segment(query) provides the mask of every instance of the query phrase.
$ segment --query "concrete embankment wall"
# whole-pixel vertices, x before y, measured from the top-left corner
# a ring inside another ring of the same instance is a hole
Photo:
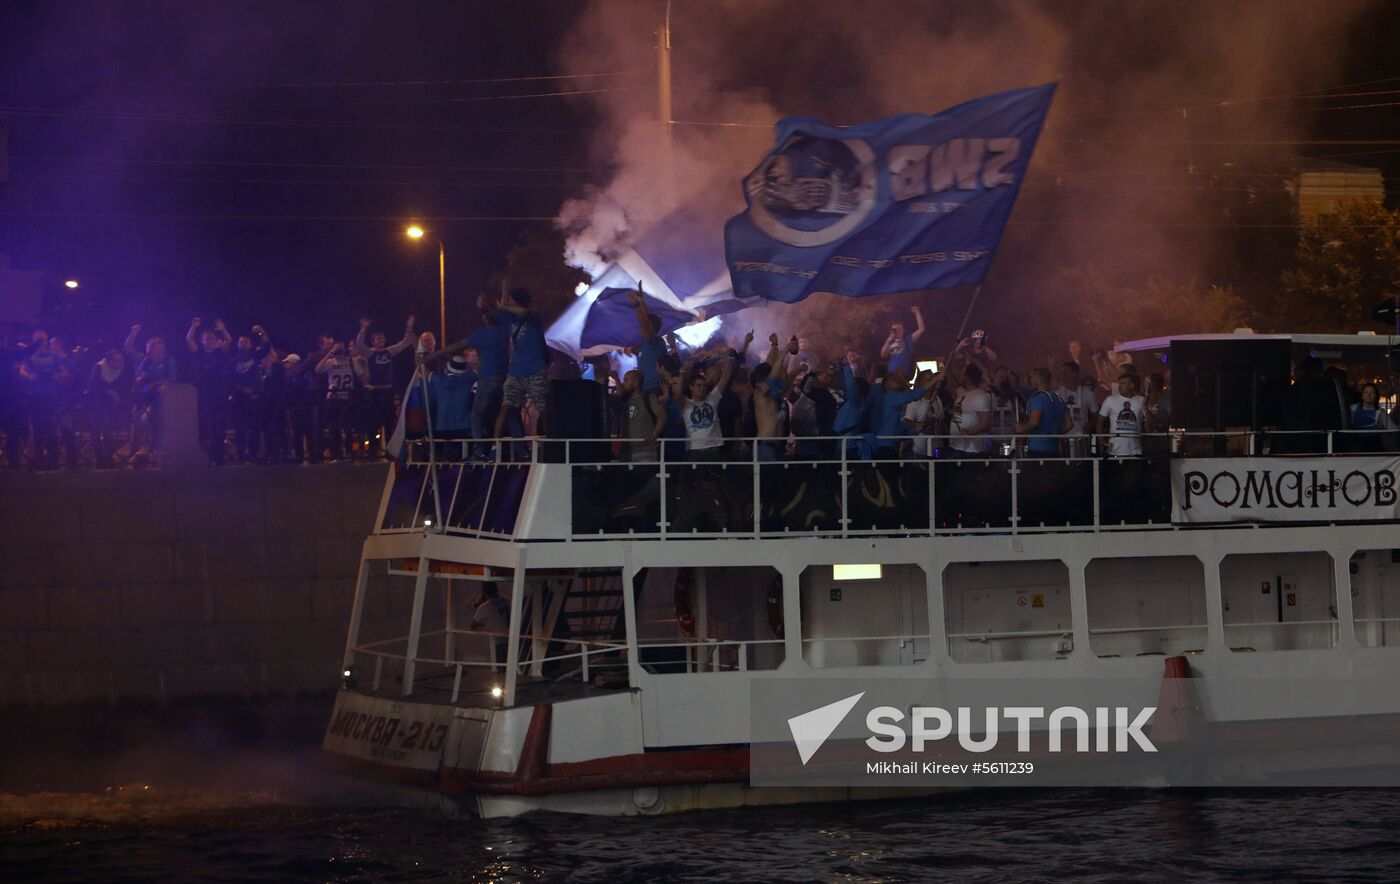
[[[213,694],[252,696],[332,690],[336,685],[361,545],[373,522],[388,467],[381,463],[315,466],[252,466],[163,471],[0,475],[0,706],[94,701],[165,700]],[[364,612],[367,626],[404,617],[408,610],[390,610],[391,598]]]

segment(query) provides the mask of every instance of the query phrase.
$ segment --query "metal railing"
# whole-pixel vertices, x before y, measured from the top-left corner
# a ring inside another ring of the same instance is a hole
[[[769,666],[757,666],[750,658],[756,649],[766,646],[784,646],[784,639],[736,639],[698,638],[687,640],[640,640],[637,645],[640,658],[644,669],[663,669],[680,661],[671,661],[648,659],[647,650],[685,649],[684,667],[686,673],[705,672],[747,672],[752,670],[774,668]]]
[[[457,703],[462,693],[464,675],[473,673],[492,674],[504,672],[506,664],[496,652],[498,642],[509,641],[510,634],[475,630],[440,629],[420,633],[420,642],[435,638],[473,638],[482,640],[485,648],[463,655],[437,656],[422,653],[412,656],[414,674],[405,676],[410,658],[406,653],[407,635],[353,645],[351,671],[357,686],[368,675],[368,690],[373,693],[386,688],[386,675],[405,696],[412,694],[416,686],[436,683],[449,672],[452,676],[448,702]],[[673,640],[642,640],[635,645],[643,668],[665,675],[673,665],[683,665],[685,673],[714,672],[746,672],[773,667],[754,663],[756,648],[784,645],[783,639],[708,639]],[[553,682],[575,681],[590,686],[601,668],[625,669],[628,644],[620,640],[581,640],[523,633],[518,637],[522,648],[518,664],[521,674],[540,673],[547,664],[577,661],[577,667],[538,677]],[[650,650],[685,649],[684,660],[648,659]],[[576,649],[561,653],[549,653],[550,645]],[[424,673],[421,667],[438,667],[439,673]],[[371,667],[366,675],[358,667],[365,662]],[[534,654],[537,641],[546,651]],[[398,667],[386,669],[386,663]]]
[[[686,440],[574,439],[481,440],[493,446],[491,460],[464,461],[424,454],[422,441],[410,450],[402,508],[381,518],[380,532],[429,530],[513,540],[528,470],[540,464],[565,467],[552,474],[553,501],[571,508],[569,529],[531,540],[650,539],[705,537],[865,536],[1176,529],[1171,520],[1170,461],[1178,457],[1267,457],[1308,452],[1320,456],[1353,454],[1358,436],[1374,440],[1375,431],[1179,431],[1136,436],[1146,455],[1121,457],[1108,454],[1110,435],[1004,436],[977,437],[998,453],[965,454],[948,448],[949,436],[740,438],[701,452],[687,450]],[[932,455],[861,457],[885,441],[881,454],[897,453],[905,442],[925,442]],[[1030,439],[1053,440],[1061,450],[1055,454],[1026,451]],[[465,453],[472,440],[436,441]],[[646,460],[630,456],[633,442],[646,444]],[[718,502],[708,509],[692,506],[700,498]]]
[[[384,687],[385,661],[398,663],[402,694],[406,696],[412,693],[416,684],[435,681],[437,677],[420,672],[419,666],[438,667],[443,673],[452,672],[450,702],[456,703],[460,697],[464,673],[477,672],[491,674],[504,671],[506,664],[496,653],[498,643],[510,641],[509,633],[473,630],[441,629],[419,633],[420,642],[437,637],[479,639],[484,641],[484,652],[464,655],[453,653],[439,657],[420,653],[412,656],[413,674],[405,675],[410,658],[406,652],[408,635],[357,644],[352,647],[352,673],[362,657],[372,661],[369,690],[376,693]],[[588,641],[522,633],[518,637],[524,650],[517,665],[527,672],[538,671],[548,664],[578,660],[578,669],[547,677],[552,681],[569,680],[576,674],[581,683],[589,685],[602,657],[619,656],[627,648],[623,641]],[[548,654],[549,645],[561,645],[578,649],[567,653]],[[541,642],[546,651],[537,657],[534,652],[535,642]],[[401,645],[405,650],[386,650]]]

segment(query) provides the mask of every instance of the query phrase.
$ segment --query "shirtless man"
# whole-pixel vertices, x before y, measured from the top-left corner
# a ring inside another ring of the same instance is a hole
[[[786,445],[787,431],[784,406],[786,371],[786,360],[782,359],[778,344],[778,337],[776,333],[770,335],[770,349],[765,362],[756,367],[751,376],[752,398],[758,441],[757,459],[761,461],[780,460]],[[786,351],[794,355],[799,349],[798,339],[794,336],[789,340]]]

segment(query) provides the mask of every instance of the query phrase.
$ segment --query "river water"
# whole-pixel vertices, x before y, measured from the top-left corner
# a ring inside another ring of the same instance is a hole
[[[1274,880],[1393,881],[1400,878],[1400,795],[1387,791],[1144,792],[1071,790],[1033,792],[991,791],[906,801],[706,812],[655,818],[606,819],[543,814],[493,821],[453,818],[433,810],[291,805],[257,795],[153,794],[139,785],[98,795],[31,795],[0,798],[0,877],[8,880],[137,881],[258,881],[563,880],[610,882],[714,879],[750,881],[1077,881],[1270,879]]]
[[[1400,790],[984,790],[911,800],[700,812],[660,817],[612,819],[543,814],[493,822],[450,816],[440,811],[356,804],[316,747],[327,709],[320,703],[237,716],[187,709],[140,719],[125,714],[82,726],[57,718],[38,723],[47,739],[0,738],[0,881],[258,881],[565,880],[607,882],[685,880],[794,881],[1170,881],[1259,880],[1400,881]]]

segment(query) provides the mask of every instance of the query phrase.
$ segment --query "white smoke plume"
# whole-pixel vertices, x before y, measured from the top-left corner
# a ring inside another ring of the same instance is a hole
[[[1356,31],[1377,6],[1375,0],[1242,0],[1238,3],[1186,0],[1179,4],[1053,0],[887,0],[878,4],[800,0],[673,0],[672,11],[674,151],[668,153],[655,92],[638,87],[588,97],[601,122],[592,145],[594,159],[617,170],[597,192],[567,204],[559,219],[571,233],[570,262],[591,267],[663,216],[671,204],[697,209],[688,220],[696,240],[719,237],[725,218],[744,208],[739,182],[771,145],[773,123],[785,115],[810,115],[841,126],[906,112],[933,113],[965,100],[1011,88],[1056,81],[1061,85],[1003,245],[972,320],[980,327],[1024,327],[1026,310],[1046,321],[1033,323],[1047,337],[1076,337],[1052,278],[1059,267],[1093,266],[1126,287],[1158,274],[1203,278],[1217,234],[1208,223],[1210,188],[1183,177],[1211,170],[1229,174],[1289,155],[1315,121],[1309,99],[1251,101],[1257,97],[1296,95],[1341,82]],[[654,67],[657,30],[667,13],[665,0],[590,0],[559,53],[562,72],[580,74]],[[904,298],[846,300],[821,311],[823,322],[843,310],[867,319],[871,310],[886,310],[906,322],[910,300],[923,302],[933,332],[948,335],[967,302],[938,291]]]
[[[584,270],[590,277],[597,277],[618,252],[629,229],[626,210],[608,192],[596,187],[589,187],[582,196],[568,200],[563,204],[554,225],[566,234],[565,260],[568,265]]]

